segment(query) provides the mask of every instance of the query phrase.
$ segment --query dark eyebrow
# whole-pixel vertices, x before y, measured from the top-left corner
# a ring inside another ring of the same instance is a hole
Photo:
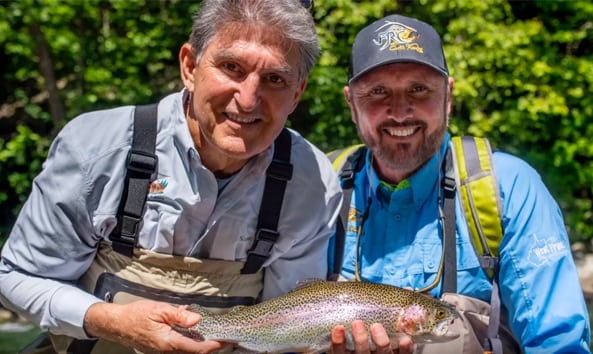
[[[240,63],[244,61],[241,57],[227,51],[223,50],[213,54],[213,58],[215,62],[225,61],[226,60]],[[288,76],[289,76],[295,71],[288,65],[282,65],[280,66],[276,66],[267,68],[264,70]]]

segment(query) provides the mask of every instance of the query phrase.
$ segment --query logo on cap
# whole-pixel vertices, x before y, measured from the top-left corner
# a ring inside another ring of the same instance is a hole
[[[387,48],[391,51],[408,50],[413,50],[423,54],[424,50],[416,41],[421,37],[415,29],[400,23],[399,22],[385,21],[386,23],[377,29],[375,32],[379,32],[376,39],[372,41],[383,50]]]

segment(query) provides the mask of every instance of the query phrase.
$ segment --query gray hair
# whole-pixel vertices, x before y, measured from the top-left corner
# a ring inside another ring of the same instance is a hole
[[[301,5],[299,0],[203,0],[200,9],[194,18],[192,30],[189,42],[196,54],[196,62],[199,61],[204,51],[221,28],[230,23],[237,23],[262,27],[270,31],[276,31],[281,38],[296,46],[301,58],[299,71],[300,77],[307,77],[315,64],[320,52],[320,47],[314,21],[308,10]]]

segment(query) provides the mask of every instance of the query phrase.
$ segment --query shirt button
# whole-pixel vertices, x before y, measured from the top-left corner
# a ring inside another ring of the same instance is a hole
[[[402,220],[401,219],[401,215],[400,214],[396,214],[395,216],[395,220],[398,221]]]

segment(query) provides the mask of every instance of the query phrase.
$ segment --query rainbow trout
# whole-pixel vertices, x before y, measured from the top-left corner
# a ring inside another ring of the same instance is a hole
[[[347,349],[354,348],[349,325],[355,320],[363,320],[368,329],[372,323],[381,323],[385,328],[393,344],[403,335],[411,336],[416,343],[444,342],[458,337],[458,334],[447,334],[448,327],[459,314],[452,306],[440,300],[402,288],[381,284],[360,282],[311,281],[288,293],[252,306],[238,306],[223,314],[213,314],[196,305],[191,305],[188,309],[200,313],[202,317],[201,322],[191,328],[173,327],[180,333],[199,340],[214,340],[235,343],[241,352],[257,352],[274,353],[297,352],[317,353],[329,351],[331,344],[331,330],[337,325],[344,325],[346,329]]]

